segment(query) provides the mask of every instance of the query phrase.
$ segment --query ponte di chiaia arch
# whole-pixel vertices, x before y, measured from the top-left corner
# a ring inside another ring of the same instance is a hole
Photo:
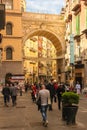
[[[65,31],[65,24],[63,15],[54,15],[44,14],[28,13],[24,12],[22,15],[22,19],[23,33],[23,46],[27,39],[33,38],[31,37],[36,36],[42,36],[46,38],[52,42],[52,43],[55,47],[57,52],[57,56],[55,60],[57,60],[57,71],[59,76],[60,76],[60,72],[58,71],[62,71],[61,76],[62,81],[65,81],[65,74],[63,73],[65,69],[65,62],[64,58],[65,54],[64,55],[65,51],[65,37],[64,39]]]

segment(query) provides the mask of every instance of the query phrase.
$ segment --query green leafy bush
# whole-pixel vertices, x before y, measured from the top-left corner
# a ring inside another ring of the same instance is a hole
[[[64,92],[62,95],[62,101],[64,105],[66,105],[70,106],[74,104],[78,104],[79,102],[79,95],[73,92]]]

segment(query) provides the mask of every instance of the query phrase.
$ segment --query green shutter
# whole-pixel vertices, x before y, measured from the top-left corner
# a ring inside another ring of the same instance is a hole
[[[76,18],[76,34],[79,35],[80,33],[80,15],[77,15]]]

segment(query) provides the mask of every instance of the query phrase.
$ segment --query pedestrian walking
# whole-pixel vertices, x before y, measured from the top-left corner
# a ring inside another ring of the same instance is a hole
[[[22,97],[22,86],[19,86],[20,97],[21,95]]]
[[[15,106],[16,105],[17,95],[17,88],[13,83],[10,88],[10,90],[12,101],[12,105]]]
[[[76,93],[79,94],[81,93],[81,86],[79,82],[77,81],[75,88],[76,89]]]
[[[52,103],[53,105],[53,101],[55,97],[56,92],[55,91],[54,84],[54,80],[53,79],[47,84],[46,88],[49,90],[50,94],[51,106],[50,104],[49,110],[52,111],[53,110]]]
[[[41,106],[40,110],[42,117],[43,125],[46,127],[48,125],[47,114],[47,109],[49,104],[51,104],[50,99],[50,94],[49,90],[46,89],[44,84],[43,86],[42,84],[41,89],[38,94],[38,100],[40,97],[41,101]]]
[[[29,88],[28,83],[25,83],[25,91],[27,94],[28,88]]]
[[[32,101],[35,102],[36,102],[37,93],[37,89],[35,85],[33,83],[31,86],[31,93]]]
[[[65,92],[64,86],[61,84],[60,84],[57,89],[56,94],[57,92],[58,104],[58,108],[60,111],[61,107],[61,101],[63,92]]]
[[[3,87],[2,92],[4,99],[4,104],[7,108],[8,106],[8,104],[10,100],[10,91],[9,84],[7,84]]]

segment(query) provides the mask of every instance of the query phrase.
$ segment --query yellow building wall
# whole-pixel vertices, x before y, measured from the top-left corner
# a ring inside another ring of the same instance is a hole
[[[22,60],[22,50],[21,52],[22,48],[22,30],[21,17],[19,16],[20,17],[16,16],[12,16],[12,17],[8,15],[6,17],[6,23],[9,22],[11,22],[13,26],[12,31],[12,35],[6,35],[6,28],[5,26],[5,30],[2,31],[3,35],[3,38],[1,46],[2,46],[4,51],[3,52],[3,60],[7,59],[6,58],[6,50],[5,52],[6,47],[11,46],[12,47],[14,51],[13,50],[14,55],[13,56],[13,60],[19,60],[17,61]],[[11,16],[13,14],[12,12]]]
[[[23,49],[22,40],[22,18],[21,20],[22,16],[21,9],[20,0],[13,0],[13,9],[11,10],[6,9],[6,17],[5,21],[6,19],[5,23],[9,23],[8,22],[12,24],[12,35],[7,35],[6,32],[6,27],[5,25],[5,29],[0,32],[3,36],[2,43],[0,44],[0,48],[4,49],[3,50],[2,64],[2,68],[1,66],[0,71],[2,71],[2,74],[0,75],[1,79],[2,77],[4,78],[7,73],[18,74],[23,74],[23,54],[22,47]],[[13,50],[12,60],[6,60],[6,49],[7,47],[11,47]],[[6,69],[2,69],[6,66],[7,66]],[[14,65],[14,70],[13,68]]]

